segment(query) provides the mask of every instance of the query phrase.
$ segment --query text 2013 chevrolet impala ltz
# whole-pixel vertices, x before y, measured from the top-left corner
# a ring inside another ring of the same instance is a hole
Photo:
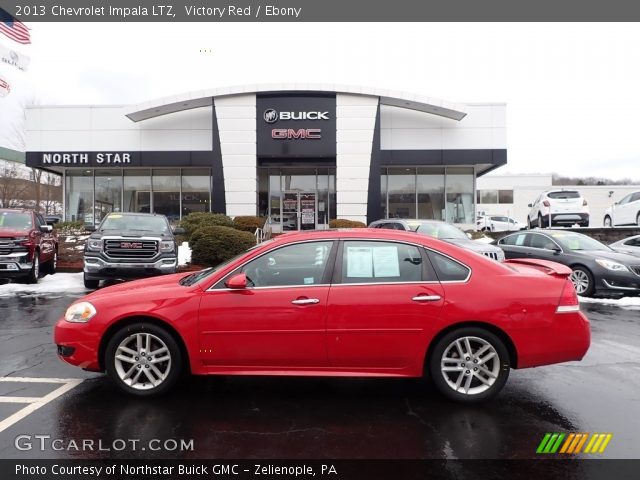
[[[524,368],[582,359],[590,344],[589,320],[581,312],[568,267],[544,260],[518,259],[501,263],[437,239],[401,231],[362,229],[286,234],[258,246],[216,268],[190,274],[178,274],[111,286],[76,301],[56,325],[54,337],[61,359],[90,371],[105,371],[122,390],[142,397],[166,392],[184,371],[200,375],[294,375],[427,377],[450,399],[466,402],[484,401],[500,392],[512,368]]]

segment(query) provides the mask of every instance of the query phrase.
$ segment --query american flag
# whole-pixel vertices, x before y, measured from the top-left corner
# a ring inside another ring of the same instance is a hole
[[[16,20],[9,14],[0,8],[0,32],[4,34],[11,39],[22,44],[30,44],[30,34],[28,28],[22,23]]]

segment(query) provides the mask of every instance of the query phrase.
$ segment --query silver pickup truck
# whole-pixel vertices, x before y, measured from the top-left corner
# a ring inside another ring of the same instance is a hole
[[[92,233],[85,243],[84,256],[84,286],[89,289],[97,289],[101,280],[139,278],[164,274],[175,273],[178,265],[178,252],[174,235],[185,233],[182,228],[171,229],[167,218],[163,215],[139,213],[109,213],[97,227],[90,225],[84,228]]]

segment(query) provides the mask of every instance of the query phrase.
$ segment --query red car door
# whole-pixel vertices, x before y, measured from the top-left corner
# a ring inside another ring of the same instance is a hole
[[[199,317],[199,333],[201,358],[204,364],[213,367],[241,367],[245,371],[247,367],[292,369],[310,367],[325,367],[328,363],[325,340],[327,300],[329,291],[329,279],[334,241],[314,241],[287,245],[267,252],[244,265],[204,293],[201,302]],[[239,272],[247,275],[247,288],[237,289],[225,288],[225,281]]]
[[[439,317],[444,301],[444,292],[423,249],[410,244],[382,241],[361,241],[349,240],[343,242],[338,252],[333,284],[330,292],[327,322],[327,343],[330,365],[337,368],[352,369],[409,369],[421,368],[427,342],[434,321]]]

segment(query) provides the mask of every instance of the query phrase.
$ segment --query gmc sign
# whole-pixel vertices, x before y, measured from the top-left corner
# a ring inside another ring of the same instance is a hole
[[[321,139],[321,129],[272,129],[272,135],[271,133],[273,139]]]

